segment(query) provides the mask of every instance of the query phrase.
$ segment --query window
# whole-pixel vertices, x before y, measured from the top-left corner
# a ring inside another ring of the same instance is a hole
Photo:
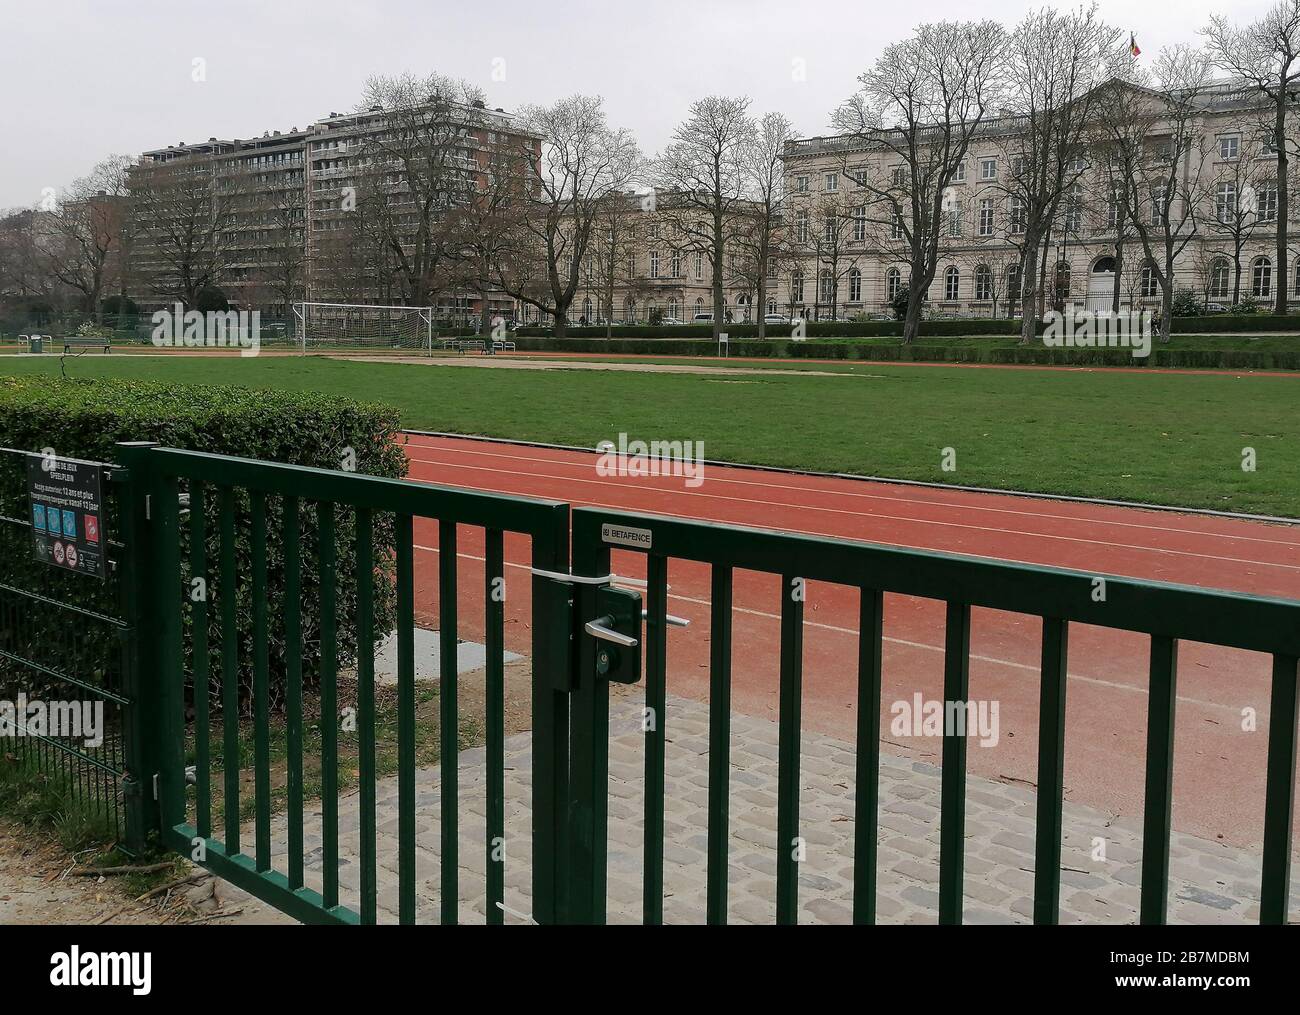
[[[1166,189],[1164,184],[1158,184],[1151,189],[1151,211],[1150,224],[1154,226],[1161,225],[1165,214],[1168,209],[1168,201],[1166,197]]]
[[[956,165],[953,177],[953,182],[961,183],[966,181],[966,166],[964,160]]]
[[[886,295],[887,301],[892,302],[897,299],[901,288],[901,273],[898,268],[891,268],[887,271],[886,278]]]
[[[904,235],[904,229],[902,216],[901,212],[895,209],[892,216],[891,227],[891,240],[898,240],[903,239]]]
[[[855,267],[850,270],[848,278],[849,282],[849,302],[856,303],[861,302],[862,278],[860,270]],[[1297,279],[1300,280],[1300,270],[1297,274]]]
[[[635,300],[629,297],[624,300],[624,320],[629,323],[634,321],[636,309]]]
[[[861,205],[854,209],[853,218],[853,231],[852,235],[855,242],[865,242],[866,234],[867,210],[866,205]]]
[[[1014,156],[1011,160],[1010,164],[1013,177],[1018,178],[1023,177],[1025,162],[1023,156]]]
[[[1252,294],[1258,298],[1267,298],[1272,296],[1272,261],[1267,257],[1259,257],[1254,262],[1252,268]]]
[[[906,184],[907,171],[905,166],[897,166],[892,169],[891,174],[891,185],[895,187],[902,187]]]
[[[694,274],[696,279],[701,279],[703,275],[702,268],[702,252],[696,252],[694,258]]]
[[[838,174],[834,173],[826,173],[824,176],[824,189],[828,192],[836,192],[838,189]]]
[[[1007,296],[1009,300],[1014,301],[1019,299],[1021,295],[1021,267],[1018,263],[1008,266],[1006,274],[1007,280]]]
[[[1238,135],[1229,135],[1218,138],[1219,154],[1221,160],[1234,160],[1239,157],[1240,139]]]
[[[795,189],[797,192],[804,193],[808,192],[809,188],[809,177],[806,175],[800,175],[796,177],[796,184]]]
[[[1076,184],[1070,188],[1067,198],[1064,224],[1066,232],[1080,233],[1083,227],[1083,193],[1080,185]]]
[[[795,223],[796,240],[801,243],[807,243],[809,234],[809,215],[807,209],[801,209],[796,212]]]
[[[804,294],[804,276],[802,270],[797,269],[791,273],[791,279],[790,286],[792,303],[802,303]]]
[[[658,238],[660,233],[658,222],[650,225],[649,230],[649,236],[652,238]]]
[[[1256,195],[1256,213],[1258,222],[1275,222],[1277,217],[1278,193],[1276,185],[1270,182],[1260,185]]]
[[[1294,288],[1294,295],[1298,298],[1300,298],[1300,263],[1297,263],[1295,267]]]
[[[963,211],[963,202],[959,199],[953,199],[950,205],[947,215],[948,236],[952,238],[958,238],[962,235]]]
[[[979,235],[983,237],[993,236],[994,230],[994,204],[992,198],[985,198],[980,200],[979,213]]]
[[[777,304],[775,299],[768,299],[766,314],[774,316],[777,314]]]
[[[832,211],[827,211],[824,216],[823,229],[823,242],[828,245],[835,244],[838,232],[836,214]]]
[[[1227,258],[1216,258],[1211,266],[1209,292],[1209,297],[1214,300],[1226,300],[1229,296],[1229,288],[1230,266]]]
[[[1140,282],[1140,293],[1143,298],[1154,298],[1160,294],[1160,287],[1153,266],[1148,263],[1142,267]]]
[[[835,297],[835,281],[834,274],[828,269],[822,269],[819,275],[819,299],[821,303],[833,305]]]
[[[676,318],[678,314],[678,306],[676,297],[669,297],[667,304],[667,309],[666,313],[669,318]]]
[[[673,251],[671,257],[671,277],[676,278],[682,277],[681,264],[681,255],[679,251]]]
[[[956,266],[950,266],[945,270],[944,283],[944,297],[946,301],[953,302],[959,299],[960,272]]]
[[[990,301],[992,297],[993,282],[991,270],[988,265],[979,265],[975,272],[975,301]]]
[[[996,159],[985,159],[981,161],[981,171],[980,178],[985,181],[996,180],[997,176],[997,163]]]
[[[1222,182],[1217,185],[1215,199],[1216,217],[1218,222],[1226,224],[1233,222],[1237,212],[1237,188],[1235,182]]]
[[[592,302],[590,297],[584,298],[582,309],[582,314],[585,321],[589,323],[592,319]]]
[[[769,280],[776,280],[778,273],[778,268],[777,261],[773,258],[769,256],[767,263],[766,275]]]
[[[660,278],[659,267],[659,260],[660,256],[658,251],[651,251],[649,256],[650,266],[650,278],[655,279]]]
[[[1013,196],[1010,203],[1010,232],[1014,235],[1019,235],[1024,233],[1026,229],[1026,223],[1025,202],[1020,196]]]
[[[1114,188],[1108,196],[1107,209],[1107,229],[1116,229],[1119,223],[1124,197],[1124,188]]]
[[[1056,301],[1063,302],[1069,299],[1071,286],[1071,268],[1067,262],[1062,261],[1057,264],[1055,275]]]

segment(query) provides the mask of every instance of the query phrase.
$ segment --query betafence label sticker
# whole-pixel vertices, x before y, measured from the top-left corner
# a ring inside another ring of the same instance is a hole
[[[28,460],[28,485],[35,556],[46,563],[100,579],[104,578],[104,544],[102,484],[102,465],[50,456],[31,455]]]
[[[652,542],[652,530],[602,523],[601,534],[603,542],[607,543],[627,546],[645,550],[650,549]]]

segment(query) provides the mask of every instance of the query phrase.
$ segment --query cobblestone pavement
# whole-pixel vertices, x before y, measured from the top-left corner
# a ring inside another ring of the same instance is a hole
[[[881,761],[878,914],[880,923],[933,923],[937,921],[940,768],[888,754]],[[967,782],[964,920],[968,923],[1026,923],[1032,920],[1035,795],[1031,787],[970,777]],[[853,745],[805,731],[802,737],[800,831],[807,843],[799,880],[799,922],[846,923],[852,919]],[[773,923],[775,914],[777,725],[765,719],[732,715],[729,912],[734,923]],[[664,867],[664,922],[701,923],[705,914],[707,818],[707,705],[672,697],[668,701]],[[1064,810],[1061,893],[1062,923],[1136,923],[1140,885],[1141,815],[1117,818],[1067,801]],[[608,914],[612,924],[640,921],[644,758],[639,696],[611,702]],[[1170,922],[1204,924],[1257,922],[1260,855],[1174,832],[1171,847]],[[530,736],[521,733],[506,742],[506,922],[524,922],[529,912],[529,794],[531,790]],[[460,754],[460,920],[481,923],[485,913],[485,752],[479,747]],[[417,921],[438,921],[440,769],[433,767],[417,771]],[[380,782],[377,795],[379,921],[397,921],[397,790],[395,778]],[[341,901],[355,906],[359,872],[358,797],[353,793],[340,803]],[[305,835],[309,885],[320,887],[320,815],[309,813]],[[273,826],[276,867],[283,870],[285,825],[280,817]],[[1300,921],[1300,890],[1293,884],[1291,921]]]

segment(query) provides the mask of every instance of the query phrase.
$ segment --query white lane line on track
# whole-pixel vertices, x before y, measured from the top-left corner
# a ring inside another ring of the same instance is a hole
[[[1070,680],[1145,696],[1149,694],[1148,689],[1067,672],[1067,676]],[[969,659],[1029,672],[1037,677],[1040,673],[1040,667],[985,655],[972,653]],[[1240,716],[1240,707],[1178,695],[1176,701],[1209,709],[1224,710]],[[941,646],[883,635],[882,641],[901,646],[944,654],[945,648]],[[858,630],[804,619],[804,626],[857,637]],[[733,611],[778,622],[781,618],[778,614],[733,605]],[[705,607],[711,606],[710,601],[669,592],[666,598]],[[484,557],[458,551],[457,558],[485,562]],[[438,548],[420,544],[413,544],[414,549],[438,555]],[[504,566],[531,571],[531,565],[506,561]]]
[[[1300,565],[1288,564],[1117,542],[1110,540],[1044,533],[1030,533],[955,522],[911,518],[906,516],[888,515],[806,505],[791,505],[754,499],[684,491],[652,491],[658,493],[670,492],[675,496],[701,497],[712,500],[769,507],[784,507],[842,515],[871,520],[885,520],[990,533],[1006,533],[1028,538],[1046,539],[1086,545],[1123,549],[1160,555],[1178,556],[1300,572]],[[528,473],[529,478],[548,479],[567,483],[626,488],[625,483]],[[586,501],[574,506],[591,506],[623,512],[668,515],[666,511],[640,508],[630,508],[614,504]],[[446,468],[464,469],[503,475],[518,476],[522,474],[510,470],[445,463]],[[844,534],[781,527],[781,531],[830,538],[858,539]],[[691,519],[734,525],[754,524],[692,514]],[[502,494],[500,489],[469,485],[458,479],[454,485],[465,489]],[[994,559],[1048,566],[1062,566],[999,556]],[[909,548],[931,550],[935,552],[962,552],[938,550],[909,543]]]
[[[1213,532],[1200,529],[1150,524],[1111,519],[1090,519],[1075,515],[1065,515],[909,497],[893,497],[882,494],[853,491],[826,490],[772,482],[761,482],[716,476],[708,482],[741,486],[880,501],[891,504],[955,509],[967,512],[975,511],[1093,525],[1103,525],[1211,537],[1217,539],[1232,539],[1300,548],[1300,536],[1292,540]],[[427,444],[409,444],[405,446],[441,453],[497,458],[534,464],[553,465],[592,471],[594,464],[489,452]],[[410,457],[409,461],[453,467],[473,467]],[[541,475],[529,472],[516,472],[520,476]],[[675,489],[657,490],[655,492],[676,493]],[[1141,506],[1136,505],[1130,510],[1142,510]]]

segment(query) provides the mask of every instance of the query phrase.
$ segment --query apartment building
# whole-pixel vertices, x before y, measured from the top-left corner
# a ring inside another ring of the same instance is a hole
[[[291,303],[299,301],[398,304],[410,303],[396,262],[401,261],[389,239],[396,231],[404,255],[413,252],[417,221],[410,191],[380,143],[390,129],[383,111],[375,107],[362,113],[332,113],[301,130],[268,131],[259,138],[180,143],[145,152],[132,174],[136,193],[128,237],[130,294],[145,310],[179,297],[182,286],[202,284],[219,288],[234,305],[289,318]],[[461,141],[451,159],[462,180],[458,199],[469,203],[487,186],[492,146],[514,143],[538,153],[540,138],[517,132],[508,113],[476,106],[453,111]],[[442,317],[476,318],[486,299],[490,313],[514,314],[513,299],[468,283],[449,285],[442,279],[433,298]],[[375,227],[376,203],[381,202],[389,231],[381,238]]]
[[[891,302],[908,280],[901,223],[891,221],[859,179],[906,181],[907,169],[889,148],[858,138],[822,135],[790,143],[785,154],[785,261],[775,296],[783,313],[796,317],[841,319],[890,315]],[[1175,262],[1175,286],[1191,290],[1201,301],[1229,304],[1237,297],[1271,305],[1280,284],[1300,303],[1300,265],[1292,252],[1285,280],[1275,270],[1277,200],[1276,157],[1260,126],[1266,119],[1255,97],[1224,83],[1201,95],[1193,126],[1199,140],[1182,165],[1183,188],[1194,206],[1170,217],[1186,220],[1183,233],[1191,235]],[[936,316],[1003,316],[1017,310],[1025,213],[1008,180],[1017,171],[1013,122],[991,120],[944,192],[939,263],[928,296],[930,313]],[[1118,285],[1121,307],[1159,309],[1161,291],[1130,222],[1122,245],[1122,269],[1116,273],[1118,228],[1123,219],[1099,151],[1077,164],[1078,179],[1063,200],[1039,270],[1050,305],[1109,310]],[[1142,195],[1144,214],[1158,215],[1159,194]],[[1300,221],[1300,201],[1291,208],[1291,233]],[[1150,139],[1160,145],[1160,125]]]

